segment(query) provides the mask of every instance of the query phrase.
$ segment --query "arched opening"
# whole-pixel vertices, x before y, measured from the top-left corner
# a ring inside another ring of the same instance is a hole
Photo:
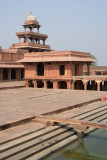
[[[34,83],[33,80],[29,80],[29,87],[34,87]]]
[[[37,88],[43,88],[44,86],[44,82],[42,81],[37,81]]]
[[[47,88],[53,88],[53,82],[49,81],[47,81]]]
[[[24,70],[22,68],[21,73],[21,79],[25,78],[24,77]]]
[[[67,82],[63,81],[59,81],[59,89],[67,89]]]
[[[97,83],[93,80],[94,81],[89,81],[87,84],[87,90],[97,90]]]
[[[75,89],[80,90],[84,90],[84,85],[82,81],[80,80],[76,80],[75,83]]]
[[[11,71],[11,79],[16,79],[16,71],[17,70],[13,69]]]
[[[107,91],[107,81],[102,81],[100,84],[100,90],[103,91]]]
[[[8,80],[8,69],[4,68],[6,69],[3,69],[3,80]]]
[[[42,63],[38,63],[37,66],[37,75],[42,76],[44,75],[44,64]]]

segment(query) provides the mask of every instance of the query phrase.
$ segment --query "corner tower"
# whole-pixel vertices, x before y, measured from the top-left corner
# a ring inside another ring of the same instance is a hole
[[[25,21],[23,26],[25,30],[24,32],[17,32],[16,34],[19,39],[19,43],[16,43],[11,46],[11,47],[19,49],[24,49],[28,52],[40,52],[51,51],[50,46],[45,44],[45,42],[48,37],[48,35],[43,34],[39,33],[39,30],[41,26],[40,27],[39,23],[34,15],[31,13],[27,18],[27,20]]]

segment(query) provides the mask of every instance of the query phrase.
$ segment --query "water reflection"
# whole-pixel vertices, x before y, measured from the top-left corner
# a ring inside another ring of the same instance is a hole
[[[96,131],[91,134],[82,140],[79,140],[72,144],[71,144],[68,146],[51,155],[44,159],[45,160],[107,160],[107,130],[100,130],[100,129]]]

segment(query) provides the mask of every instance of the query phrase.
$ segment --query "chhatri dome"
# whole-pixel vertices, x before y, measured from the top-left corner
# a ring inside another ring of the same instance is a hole
[[[29,20],[33,21],[37,21],[36,17],[32,14],[32,11],[31,14],[27,17],[27,21],[31,21]]]

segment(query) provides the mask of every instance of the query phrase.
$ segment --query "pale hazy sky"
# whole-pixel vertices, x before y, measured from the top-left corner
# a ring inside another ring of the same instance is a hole
[[[107,0],[0,0],[0,45],[4,49],[8,48],[12,43],[16,43],[19,41],[15,35],[16,31],[23,31],[23,27],[21,26],[24,22],[29,14],[32,12],[36,17],[39,22],[42,26],[40,30],[41,33],[48,34],[49,37],[45,44],[51,44],[51,49],[56,50],[69,50],[84,51],[89,52],[96,57],[98,61],[98,65],[107,65]]]

